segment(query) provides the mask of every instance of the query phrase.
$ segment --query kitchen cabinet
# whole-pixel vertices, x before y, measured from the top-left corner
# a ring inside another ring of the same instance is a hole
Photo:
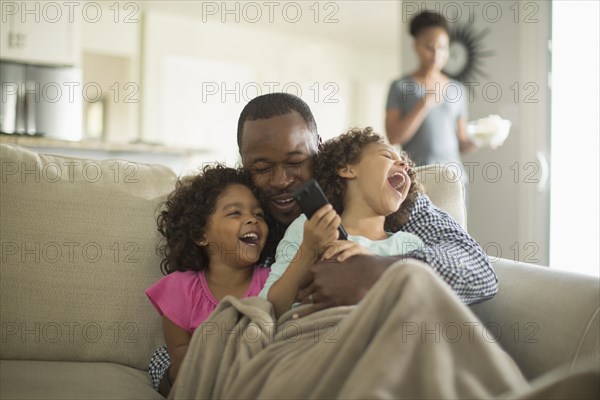
[[[26,3],[7,3],[3,2],[0,29],[0,58],[4,61],[11,61],[32,64],[74,66],[80,64],[80,24],[76,18],[70,18],[67,12],[59,8],[48,8],[44,2]]]

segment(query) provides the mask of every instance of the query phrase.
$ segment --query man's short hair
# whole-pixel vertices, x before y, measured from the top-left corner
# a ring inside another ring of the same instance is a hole
[[[238,149],[241,153],[241,142],[243,126],[246,121],[251,121],[270,118],[288,114],[293,111],[299,112],[310,132],[314,134],[316,139],[315,143],[319,143],[316,123],[313,115],[308,105],[300,98],[294,95],[286,93],[271,93],[259,96],[251,100],[244,108],[241,113],[238,121],[237,136]]]

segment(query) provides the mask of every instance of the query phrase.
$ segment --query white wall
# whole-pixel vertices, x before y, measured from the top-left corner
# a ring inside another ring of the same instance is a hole
[[[230,163],[237,161],[236,129],[238,116],[245,104],[256,95],[284,89],[291,93],[300,94],[313,110],[321,135],[326,138],[336,135],[355,125],[370,125],[383,132],[384,108],[388,85],[399,69],[398,50],[398,36],[375,37],[373,42],[342,40],[338,37],[315,36],[308,25],[307,31],[266,24],[245,24],[210,22],[203,23],[200,17],[168,13],[161,10],[148,10],[145,14],[143,34],[143,100],[142,137],[145,141],[212,149],[215,158]],[[399,3],[383,2],[387,10],[398,10]],[[356,34],[362,27],[353,24],[344,28]],[[230,91],[224,94],[222,85]]]
[[[81,25],[82,34],[81,41],[82,52],[88,63],[82,62],[84,80],[84,84],[95,83],[101,86],[106,102],[107,124],[108,130],[105,140],[117,142],[130,142],[139,139],[139,117],[141,96],[140,77],[140,55],[141,45],[140,40],[142,17],[141,8],[135,3],[131,2],[123,3],[118,12],[112,2],[100,3],[102,7],[102,18],[95,20],[82,20]],[[86,110],[87,103],[84,103],[84,115]]]
[[[495,113],[513,122],[511,133],[503,146],[496,150],[482,149],[463,158],[464,163],[472,163],[474,174],[470,176],[470,201],[468,216],[469,231],[491,256],[499,255],[506,258],[548,265],[548,192],[546,187],[538,193],[537,184],[541,177],[540,163],[536,157],[537,150],[548,157],[548,141],[549,97],[547,84],[549,63],[547,40],[549,36],[550,18],[548,2],[501,2],[484,1],[470,3],[475,5],[472,26],[477,34],[486,28],[491,31],[483,40],[483,50],[493,50],[495,55],[483,58],[482,67],[488,77],[478,76],[479,87],[474,87],[474,100],[469,105],[469,119],[473,120]],[[402,68],[403,73],[411,73],[417,64],[412,46],[412,39],[408,34],[408,23],[416,8],[438,9],[448,19],[455,19],[457,8],[462,16],[460,23],[466,23],[469,19],[469,7],[466,3],[433,1],[427,2],[405,2],[402,7],[403,17]],[[496,98],[496,86],[502,90],[501,97]],[[500,14],[496,13],[496,6],[500,6]],[[526,99],[538,102],[529,103]],[[485,84],[488,91],[484,93]]]

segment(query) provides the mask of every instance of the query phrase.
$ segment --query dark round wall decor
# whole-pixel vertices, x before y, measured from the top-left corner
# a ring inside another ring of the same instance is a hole
[[[483,70],[482,59],[494,55],[495,51],[484,50],[483,38],[488,35],[491,30],[487,27],[477,34],[471,23],[454,25],[450,30],[450,44],[448,61],[442,72],[453,79],[463,82],[472,82],[476,80],[476,76],[489,77]]]

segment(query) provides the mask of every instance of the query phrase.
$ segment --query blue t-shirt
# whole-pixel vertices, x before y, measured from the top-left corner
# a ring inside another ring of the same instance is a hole
[[[271,270],[267,278],[265,285],[258,296],[267,299],[267,295],[270,288],[284,273],[297,252],[303,240],[304,224],[307,219],[305,215],[301,214],[297,219],[293,221],[287,229],[283,238],[278,245],[276,253],[276,260],[271,266]],[[415,250],[421,249],[424,245],[421,239],[417,236],[411,233],[399,231],[382,240],[373,240],[360,236],[349,235],[349,240],[356,242],[378,255],[383,256],[403,255]]]
[[[461,161],[459,143],[457,135],[457,123],[460,118],[467,118],[468,92],[460,82],[450,79],[445,85],[439,85],[436,90],[439,96],[440,104],[431,109],[414,135],[402,148],[418,166],[435,164],[446,165],[455,170],[459,168],[456,172],[460,174],[464,182],[467,178]],[[425,87],[411,77],[407,76],[392,82],[388,95],[386,109],[397,109],[405,117],[425,95]]]

